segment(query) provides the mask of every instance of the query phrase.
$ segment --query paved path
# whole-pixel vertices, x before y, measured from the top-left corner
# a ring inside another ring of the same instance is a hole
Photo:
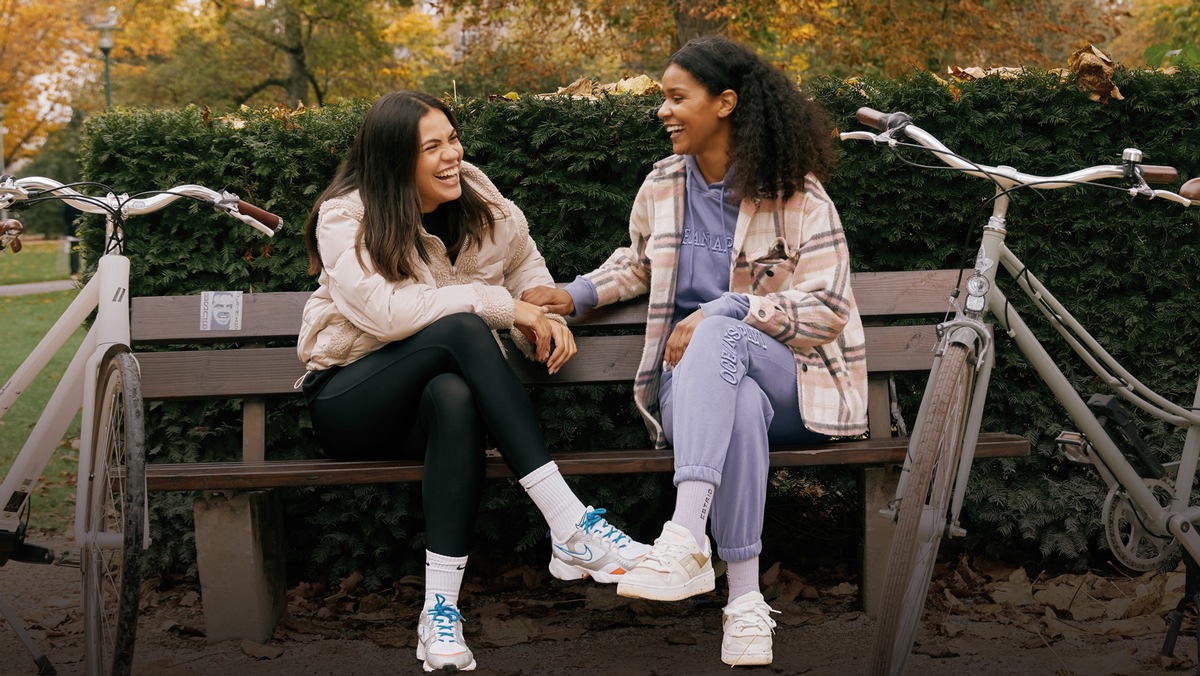
[[[23,284],[4,285],[0,285],[0,296],[10,296],[45,293],[68,290],[74,288],[76,283],[73,279],[44,282],[39,282]]]

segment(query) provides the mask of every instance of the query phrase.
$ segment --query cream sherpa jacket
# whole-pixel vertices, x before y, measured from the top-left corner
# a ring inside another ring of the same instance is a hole
[[[430,255],[429,265],[418,264],[413,278],[391,283],[378,274],[367,252],[363,250],[360,263],[354,244],[365,211],[357,191],[325,201],[319,208],[317,228],[318,246],[324,268],[319,277],[319,287],[306,302],[297,347],[298,356],[310,371],[349,364],[389,342],[408,338],[442,317],[463,311],[479,315],[493,330],[513,327],[514,299],[529,287],[555,284],[529,232],[527,221],[518,207],[502,195],[482,171],[464,161],[460,176],[496,207],[494,236],[484,238],[483,245],[464,247],[452,266],[440,239],[422,231],[423,242]],[[529,343],[519,331],[512,331],[514,342],[529,356]]]

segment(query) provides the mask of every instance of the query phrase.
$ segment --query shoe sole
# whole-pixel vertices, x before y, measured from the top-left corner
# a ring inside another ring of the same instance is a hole
[[[549,571],[557,580],[572,581],[593,578],[596,582],[608,584],[617,583],[624,577],[625,571],[618,573],[611,573],[600,571],[594,571],[567,563],[556,557],[552,556],[549,566]]]
[[[772,664],[773,659],[773,652],[761,653],[757,653],[729,654],[722,650],[722,662],[732,667],[743,666],[760,666]]]
[[[418,638],[418,644],[416,650],[416,658],[422,662],[423,671],[427,672],[442,671],[449,673],[455,673],[461,671],[471,671],[476,669],[477,664],[473,657],[471,661],[468,665],[460,667],[451,663],[448,663],[441,666],[435,666],[428,661],[424,645]]]
[[[696,577],[689,580],[685,584],[669,587],[641,584],[624,578],[618,583],[617,594],[624,597],[663,601],[679,601],[700,594],[710,592],[715,589],[715,575],[713,569],[704,570]]]

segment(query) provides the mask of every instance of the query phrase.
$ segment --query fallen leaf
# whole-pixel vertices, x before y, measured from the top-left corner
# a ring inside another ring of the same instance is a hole
[[[271,660],[280,657],[284,652],[283,647],[274,645],[265,645],[247,640],[243,640],[240,645],[243,652],[249,656],[257,659],[266,660]]]

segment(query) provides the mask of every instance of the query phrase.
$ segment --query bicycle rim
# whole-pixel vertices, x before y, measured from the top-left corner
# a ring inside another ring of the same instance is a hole
[[[84,542],[81,555],[82,585],[82,603],[85,619],[85,663],[88,674],[126,676],[131,669],[140,597],[140,569],[145,512],[145,478],[142,406],[137,361],[122,347],[104,358],[98,379],[92,460]]]
[[[877,675],[902,674],[920,622],[939,546],[946,527],[956,471],[962,451],[964,432],[974,379],[974,361],[965,345],[949,344],[946,349],[934,384],[934,390],[919,438],[912,441],[914,451],[905,492],[898,507],[898,518],[889,555],[876,633],[871,673]]]

